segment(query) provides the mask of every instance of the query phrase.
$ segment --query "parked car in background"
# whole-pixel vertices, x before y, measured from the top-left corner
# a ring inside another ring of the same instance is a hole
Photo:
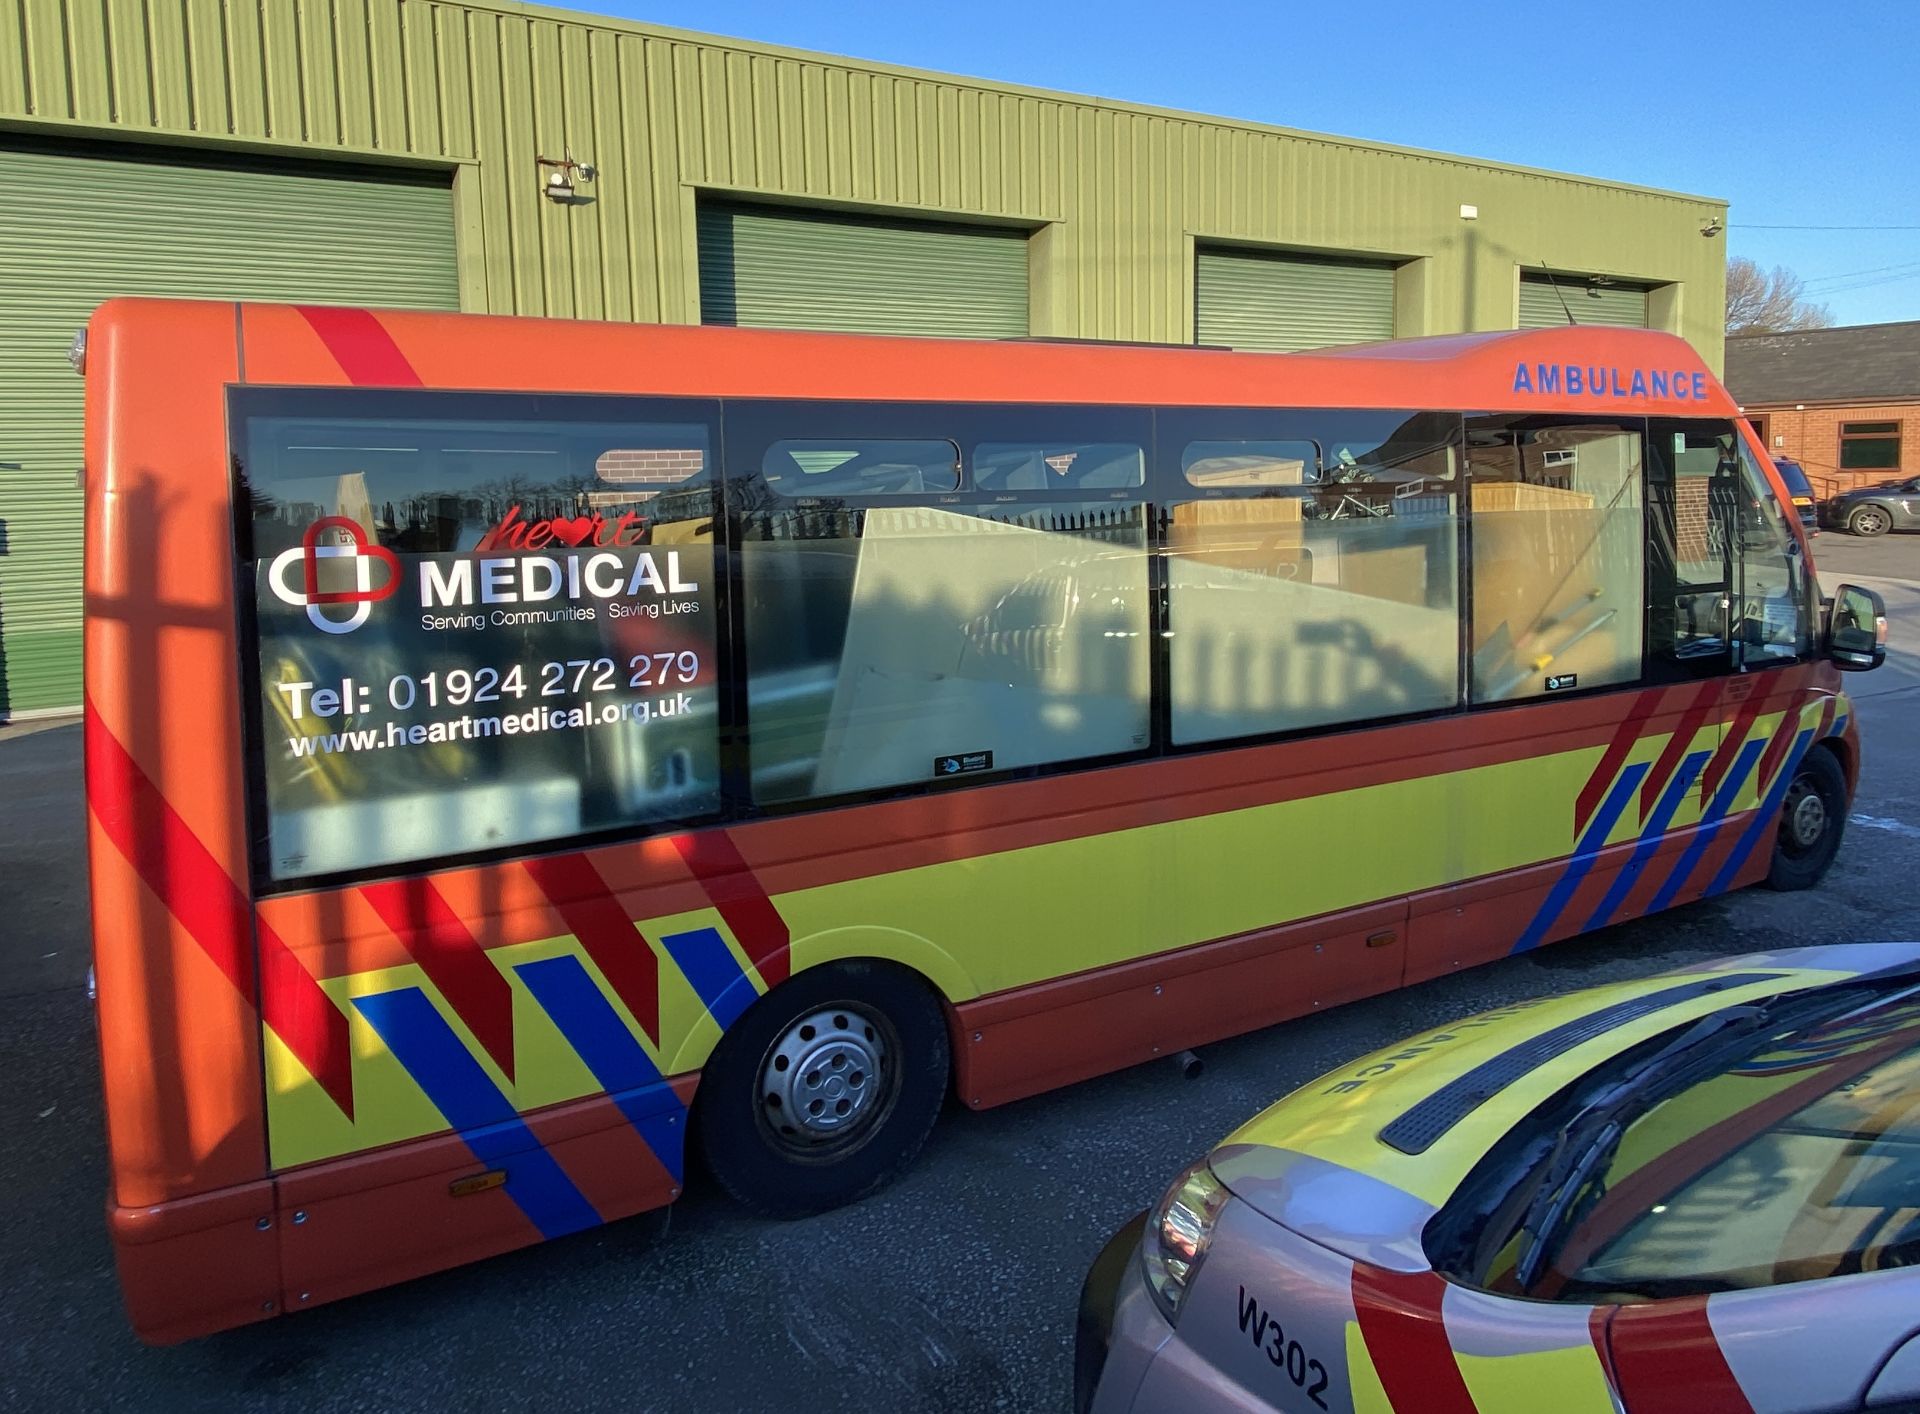
[[[1807,948],[1720,959],[1667,974],[1504,1007],[1418,1036],[1311,1082],[1227,1138],[1103,1251],[1083,1289],[1076,1352],[1076,1408],[1083,1414],[1195,1411],[1446,1411],[1621,1410],[1800,1411],[1908,1407],[1920,1394],[1920,942]]]
[[[1803,468],[1790,458],[1775,458],[1775,464],[1788,491],[1792,504],[1801,523],[1811,536],[1819,532],[1817,505],[1812,485]]]
[[[1920,530],[1920,476],[1890,481],[1849,491],[1825,503],[1823,510],[1827,525],[1861,536],[1877,536],[1892,530]]]

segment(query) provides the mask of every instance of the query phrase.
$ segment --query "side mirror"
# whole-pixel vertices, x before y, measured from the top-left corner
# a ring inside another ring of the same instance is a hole
[[[1851,585],[1842,585],[1837,591],[1829,617],[1826,650],[1827,657],[1844,671],[1865,671],[1879,667],[1885,660],[1888,629],[1883,599],[1876,592]]]

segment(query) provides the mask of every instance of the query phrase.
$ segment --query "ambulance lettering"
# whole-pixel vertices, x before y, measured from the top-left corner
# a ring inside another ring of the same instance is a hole
[[[1330,1382],[1326,1368],[1322,1361],[1310,1357],[1298,1340],[1288,1340],[1280,1322],[1240,1285],[1238,1303],[1240,1329],[1251,1339],[1256,1350],[1260,1351],[1321,1409],[1330,1408],[1322,1395]]]

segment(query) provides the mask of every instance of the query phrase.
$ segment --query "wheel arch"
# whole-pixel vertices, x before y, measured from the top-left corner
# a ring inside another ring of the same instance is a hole
[[[971,999],[980,993],[971,976],[949,952],[927,939],[901,930],[872,926],[854,926],[824,931],[792,942],[790,978],[838,962],[871,961],[893,964],[914,975],[940,1001],[949,1018],[950,1033],[954,1003]],[[664,1073],[681,1075],[702,1068],[725,1033],[718,1025],[707,1024],[694,1027],[674,1051]],[[758,996],[773,995],[781,984],[777,984]]]

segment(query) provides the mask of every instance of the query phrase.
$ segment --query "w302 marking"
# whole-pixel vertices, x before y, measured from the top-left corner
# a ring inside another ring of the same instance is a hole
[[[1239,1321],[1241,1330],[1248,1335],[1256,1349],[1260,1351],[1322,1410],[1329,1407],[1322,1396],[1329,1383],[1327,1370],[1322,1362],[1309,1356],[1299,1341],[1287,1339],[1280,1322],[1241,1286],[1239,1290]]]

